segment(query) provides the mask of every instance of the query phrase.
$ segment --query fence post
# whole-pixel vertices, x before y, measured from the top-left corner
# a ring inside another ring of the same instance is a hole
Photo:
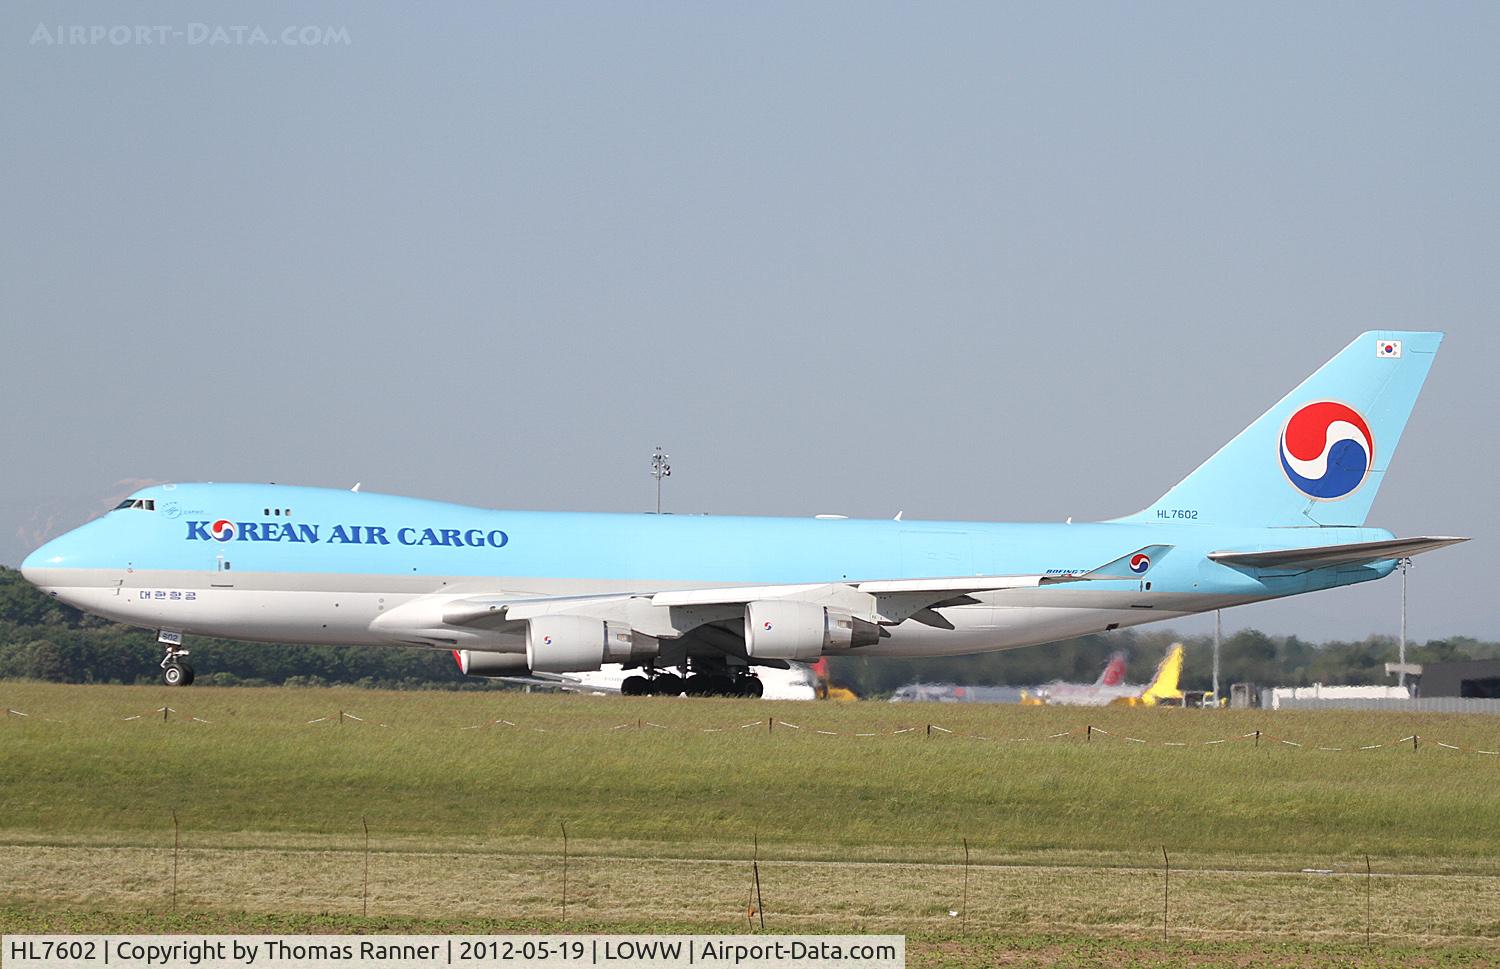
[[[767,718],[768,728],[768,733],[774,732],[774,716],[770,716]]]
[[[758,866],[758,831],[753,836],[752,874],[753,878],[754,902],[752,907],[758,916],[761,931],[765,931],[765,921],[764,908]]]
[[[1371,892],[1372,870],[1369,856],[1367,852],[1365,856],[1367,872],[1366,887],[1366,930],[1365,934],[1367,948],[1370,944],[1371,930]]]
[[[174,846],[173,850],[171,911],[175,913],[177,909],[178,881],[179,854],[180,848],[180,827],[177,812],[173,808],[172,815],[174,830]]]
[[[926,726],[926,735],[929,740],[932,735],[932,726],[929,722]]]
[[[1164,942],[1168,937],[1169,890],[1170,880],[1170,863],[1165,844],[1162,848],[1164,863],[1164,884],[1163,907],[1163,936]]]
[[[752,878],[748,888],[748,892],[746,912],[747,923],[752,930],[758,909],[756,898],[757,883],[755,876],[755,861],[758,854],[758,832],[755,836],[755,848],[752,858]]]
[[[1262,732],[1258,729],[1254,731],[1254,747],[1258,748],[1259,744],[1259,740]]]
[[[566,922],[567,912],[568,856],[568,836],[565,822],[560,822],[563,840],[562,891],[561,904],[562,920]]]
[[[362,815],[361,819],[364,833],[364,855],[362,897],[362,915],[368,917],[368,892],[370,855],[368,823],[366,817]]]
[[[966,936],[967,930],[967,903],[969,880],[970,854],[967,837],[963,838],[964,863],[963,876],[961,932]]]
[[[1414,751],[1418,750],[1419,737],[1415,732],[1412,736],[1412,747]]]

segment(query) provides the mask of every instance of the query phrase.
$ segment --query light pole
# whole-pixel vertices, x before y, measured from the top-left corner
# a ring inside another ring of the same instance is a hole
[[[652,475],[656,481],[656,514],[661,514],[661,499],[662,479],[671,475],[671,469],[668,463],[669,455],[665,453],[659,444],[655,449],[652,460]]]
[[[1212,688],[1215,707],[1219,707],[1220,701],[1220,654],[1222,626],[1221,621],[1221,610],[1215,610],[1215,629],[1213,647],[1212,680]]]
[[[1407,609],[1407,587],[1408,573],[1411,563],[1410,557],[1403,557],[1399,562],[1402,575],[1400,638],[1398,648],[1398,661],[1400,665],[1400,670],[1398,674],[1398,686],[1405,687],[1406,671]]]

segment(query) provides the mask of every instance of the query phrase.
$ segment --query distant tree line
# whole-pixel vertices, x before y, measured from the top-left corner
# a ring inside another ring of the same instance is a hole
[[[0,676],[65,682],[158,683],[163,652],[154,633],[90,616],[46,596],[27,583],[16,570],[0,567]],[[462,676],[449,652],[416,648],[340,647],[256,643],[194,638],[186,644],[191,651],[199,685],[304,685],[347,684],[390,689],[488,689],[488,681]]]
[[[1124,650],[1128,656],[1127,679],[1133,683],[1147,683],[1173,642],[1182,642],[1186,651],[1180,686],[1186,690],[1209,690],[1212,685],[1212,636],[1180,636],[1169,630],[1145,629],[1086,636],[1050,645],[956,657],[915,660],[890,658],[840,658],[832,661],[833,679],[863,696],[884,694],[912,682],[1029,686],[1056,680],[1094,682],[1115,650]],[[1309,642],[1295,636],[1273,636],[1249,628],[1223,637],[1220,653],[1220,689],[1226,695],[1232,683],[1247,682],[1262,686],[1291,686],[1396,683],[1383,666],[1399,658],[1396,638],[1376,635],[1359,641]],[[1408,644],[1407,661],[1416,663],[1500,657],[1500,643],[1458,637]]]
[[[830,662],[832,679],[864,696],[880,696],[912,682],[1029,686],[1059,679],[1088,683],[1096,679],[1114,650],[1124,649],[1129,657],[1128,680],[1144,684],[1172,642],[1182,641],[1187,649],[1182,688],[1206,690],[1211,687],[1211,636],[1183,637],[1155,629],[1086,636],[1051,645],[949,658],[916,659],[835,657]],[[162,650],[152,633],[89,616],[39,593],[14,570],[0,567],[0,677],[72,682],[157,683]],[[189,643],[200,685],[304,685],[345,684],[394,689],[487,689],[488,681],[463,677],[447,651],[378,647],[334,647],[196,639]],[[1221,688],[1235,682],[1278,685],[1389,683],[1382,665],[1397,658],[1396,639],[1379,636],[1351,642],[1311,643],[1294,636],[1273,637],[1252,629],[1225,636],[1221,651]],[[1500,657],[1500,644],[1458,636],[1407,647],[1410,662]]]

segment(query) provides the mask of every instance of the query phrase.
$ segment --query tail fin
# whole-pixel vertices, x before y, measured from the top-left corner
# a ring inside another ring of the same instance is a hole
[[[1179,521],[1258,526],[1358,526],[1364,522],[1444,334],[1436,332],[1374,331],[1364,333],[1148,508],[1123,521]]]
[[[1140,694],[1140,701],[1147,705],[1154,705],[1165,699],[1182,699],[1182,694],[1179,688],[1179,683],[1184,657],[1184,647],[1179,643],[1175,643],[1170,649],[1159,665],[1151,682]]]
[[[1096,682],[1096,686],[1117,686],[1123,682],[1126,670],[1126,654],[1122,651],[1117,651],[1112,654],[1106,667]]]

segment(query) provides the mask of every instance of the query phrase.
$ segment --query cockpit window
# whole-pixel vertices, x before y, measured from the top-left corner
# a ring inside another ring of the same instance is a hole
[[[143,499],[135,498],[133,499],[126,499],[116,506],[115,510],[130,509],[137,509],[151,511],[155,511],[155,503],[153,499]]]

